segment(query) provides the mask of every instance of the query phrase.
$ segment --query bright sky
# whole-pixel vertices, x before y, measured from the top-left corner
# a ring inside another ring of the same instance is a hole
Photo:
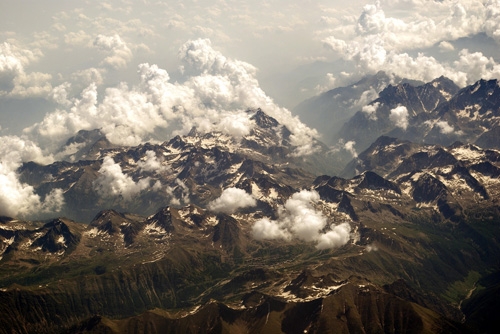
[[[381,70],[411,79],[426,81],[445,75],[461,86],[483,79],[500,78],[500,0],[473,0],[443,1],[421,0],[342,1],[338,0],[302,1],[275,0],[261,1],[153,1],[109,0],[105,1],[1,0],[0,5],[0,182],[0,188],[17,196],[33,191],[18,182],[15,170],[24,161],[50,162],[58,158],[59,146],[81,129],[90,130],[100,128],[115,144],[136,145],[146,141],[164,141],[174,134],[187,133],[194,125],[201,131],[223,131],[237,138],[249,133],[253,124],[244,110],[260,107],[291,130],[293,143],[298,146],[297,154],[311,151],[311,140],[318,135],[288,111],[304,99],[335,87],[351,84],[364,76]],[[9,205],[10,201],[0,196],[0,205]]]
[[[41,120],[46,112],[62,107],[54,96],[63,86],[67,99],[78,97],[89,84],[96,83],[99,93],[122,82],[132,85],[138,84],[137,66],[143,63],[155,64],[168,72],[172,81],[186,80],[179,70],[183,63],[179,56],[179,48],[188,41],[203,38],[210,39],[212,47],[230,59],[246,62],[255,67],[260,87],[281,106],[291,108],[304,99],[327,89],[352,83],[364,75],[383,70],[414,79],[429,80],[444,74],[461,85],[486,77],[499,76],[500,1],[440,1],[418,0],[348,1],[202,1],[73,1],[3,0],[0,4],[0,123],[4,133],[17,133],[23,128]]]

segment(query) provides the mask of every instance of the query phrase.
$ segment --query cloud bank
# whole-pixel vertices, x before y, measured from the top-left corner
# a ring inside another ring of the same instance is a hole
[[[351,226],[347,223],[342,223],[338,225],[331,225],[327,226],[327,219],[321,212],[314,209],[313,204],[320,200],[319,194],[315,191],[303,190],[292,195],[278,212],[279,220],[272,220],[265,218],[256,221],[252,228],[252,233],[255,239],[259,240],[280,239],[289,240],[296,238],[308,242],[316,242],[316,248],[321,249],[325,249],[339,247],[347,243],[350,239]]]
[[[92,83],[84,89],[79,98],[69,102],[66,96],[66,89],[69,85],[58,86],[52,97],[64,104],[72,103],[68,109],[58,109],[46,115],[42,121],[25,130],[25,134],[41,142],[52,150],[73,134],[82,129],[91,130],[99,127],[111,142],[121,145],[137,145],[145,141],[166,140],[165,131],[170,134],[185,134],[194,126],[201,132],[220,131],[231,135],[238,139],[248,134],[255,124],[250,119],[251,115],[244,110],[259,107],[290,129],[292,145],[297,146],[299,154],[307,154],[318,134],[315,130],[309,128],[287,110],[278,106],[261,89],[255,76],[256,70],[251,64],[227,58],[212,47],[209,39],[199,39],[186,42],[180,49],[179,56],[185,65],[184,70],[188,78],[183,83],[172,82],[167,71],[156,66],[145,63],[138,65],[140,84],[130,87],[125,83],[106,89],[103,96],[99,99],[97,83]],[[123,48],[119,39],[114,37],[110,39],[101,36],[96,43],[106,49]],[[113,63],[121,64],[113,55]]]
[[[462,87],[483,78],[488,79],[500,77],[500,65],[491,57],[487,57],[480,51],[473,52],[466,48],[460,49],[454,61],[443,61],[417,50],[423,50],[438,46],[442,52],[455,51],[452,43],[458,39],[483,34],[493,39],[496,43],[500,43],[500,3],[496,1],[483,2],[478,1],[444,2],[421,2],[422,9],[408,10],[406,16],[388,16],[383,7],[390,9],[396,4],[400,5],[407,2],[398,1],[378,2],[365,5],[357,19],[349,29],[339,30],[337,34],[322,38],[324,46],[344,59],[354,63],[356,69],[352,75],[373,74],[380,70],[395,74],[399,76],[428,82],[444,74]],[[392,8],[395,13],[402,14],[396,8]]]

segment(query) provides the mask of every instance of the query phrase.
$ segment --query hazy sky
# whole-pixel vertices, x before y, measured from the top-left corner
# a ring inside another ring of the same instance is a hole
[[[80,129],[91,130],[99,127],[115,144],[134,145],[147,141],[164,141],[172,135],[187,133],[194,125],[201,131],[222,131],[237,138],[249,133],[254,124],[244,110],[259,107],[290,129],[297,155],[313,152],[312,140],[317,134],[288,111],[303,99],[335,87],[350,84],[364,76],[382,70],[402,77],[429,81],[444,74],[462,86],[484,78],[500,78],[500,0],[435,1],[423,0],[341,1],[223,1],[142,1],[112,0],[108,1],[0,0],[0,189],[2,193],[18,195],[19,201],[0,196],[0,206],[19,205],[11,212],[23,212],[23,206],[40,202],[30,188],[17,180],[16,168],[24,161],[33,160],[44,163],[58,159],[60,146]]]
[[[61,107],[54,90],[64,85],[68,100],[77,96],[93,81],[100,92],[124,82],[133,85],[138,83],[138,65],[144,63],[154,64],[168,72],[172,82],[185,80],[179,69],[183,64],[178,49],[189,40],[208,38],[213,48],[229,58],[254,65],[261,88],[281,106],[291,108],[303,98],[317,94],[326,89],[351,83],[365,74],[373,73],[381,69],[414,79],[431,80],[444,73],[462,86],[483,77],[499,76],[500,6],[498,1],[436,1],[418,0],[352,1],[182,1],[37,1],[1,0],[0,5],[0,125],[5,133],[16,133],[24,127],[41,120],[45,112]]]

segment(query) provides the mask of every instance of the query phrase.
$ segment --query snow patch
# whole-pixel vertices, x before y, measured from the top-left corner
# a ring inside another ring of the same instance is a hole
[[[213,215],[209,216],[206,220],[206,224],[210,226],[216,226],[219,222],[216,216],[215,215],[211,216]]]

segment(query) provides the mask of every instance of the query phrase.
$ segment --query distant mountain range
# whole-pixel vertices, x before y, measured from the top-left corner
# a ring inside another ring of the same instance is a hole
[[[55,189],[62,189],[65,204],[59,218],[32,221],[0,216],[0,333],[185,333],[189,332],[208,333],[323,333],[327,332],[364,333],[453,333],[496,332],[500,325],[496,312],[498,308],[500,241],[500,155],[496,136],[500,94],[497,81],[482,81],[460,90],[447,78],[439,78],[429,83],[389,85],[351,117],[338,132],[339,139],[355,141],[360,152],[347,164],[339,160],[327,145],[317,141],[310,156],[297,156],[288,129],[259,109],[247,111],[256,125],[250,134],[238,140],[218,132],[202,134],[195,130],[164,143],[125,147],[113,146],[99,130],[79,132],[60,149],[66,159],[46,166],[27,162],[19,170],[20,179],[43,197]]]
[[[422,143],[449,145],[456,141],[474,143],[485,148],[499,148],[500,87],[498,80],[481,80],[462,89],[444,76],[424,84],[412,83],[399,79],[392,78],[381,72],[350,86],[337,88],[303,102],[295,108],[295,112],[308,124],[319,129],[327,143],[334,144],[340,140],[343,142],[354,141],[357,152],[364,150],[379,136],[385,135]],[[374,97],[369,102],[366,97]],[[402,83],[394,84],[395,80]]]

